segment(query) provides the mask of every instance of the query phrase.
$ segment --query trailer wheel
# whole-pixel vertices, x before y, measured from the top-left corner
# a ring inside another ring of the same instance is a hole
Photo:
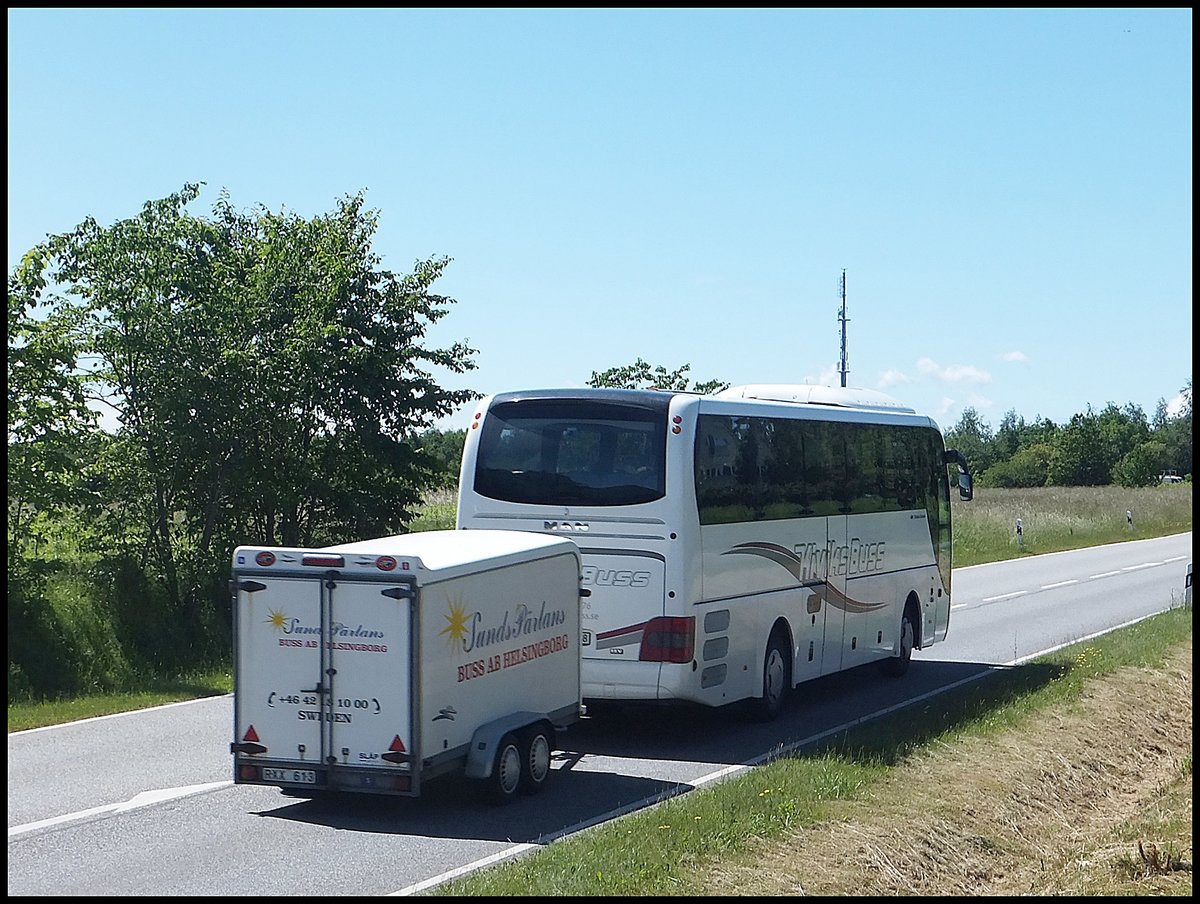
[[[521,748],[515,735],[508,733],[502,739],[498,747],[491,776],[487,780],[488,795],[494,803],[503,804],[510,802],[516,797],[521,787],[522,767],[522,755]]]
[[[550,774],[551,766],[551,752],[554,745],[551,732],[542,722],[529,728],[525,733],[522,744],[522,781],[525,794],[536,794],[542,790]]]

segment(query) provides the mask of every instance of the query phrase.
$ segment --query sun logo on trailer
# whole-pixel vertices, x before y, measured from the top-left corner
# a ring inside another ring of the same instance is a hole
[[[282,610],[272,610],[269,615],[268,619],[265,620],[265,623],[270,625],[274,628],[280,630],[284,628],[286,621],[286,617]]]
[[[444,616],[449,624],[439,633],[447,636],[448,644],[455,649],[462,649],[462,645],[467,635],[468,618],[465,603],[461,596],[448,598],[449,612]]]

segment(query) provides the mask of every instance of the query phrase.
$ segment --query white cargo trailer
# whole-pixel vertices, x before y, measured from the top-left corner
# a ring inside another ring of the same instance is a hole
[[[491,798],[504,803],[522,792],[539,792],[548,778],[557,734],[582,715],[580,672],[580,555],[573,541],[530,532],[445,530],[407,534],[317,549],[241,546],[233,554],[234,632],[234,783],[276,786],[293,796],[317,796],[329,790],[419,796],[428,779],[452,771],[478,781]]]

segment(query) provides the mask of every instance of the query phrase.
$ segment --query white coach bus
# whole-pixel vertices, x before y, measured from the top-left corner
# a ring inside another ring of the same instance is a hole
[[[583,565],[582,678],[585,701],[688,701],[717,707],[743,700],[764,720],[776,717],[789,690],[809,679],[876,661],[894,675],[906,672],[912,652],[945,639],[950,613],[951,515],[947,465],[955,465],[960,498],[971,499],[972,480],[961,453],[946,450],[937,423],[879,392],[813,386],[757,385],[732,388],[714,395],[652,390],[558,389],[497,394],[480,400],[466,434],[457,513],[458,528],[546,531],[571,537],[581,549]]]

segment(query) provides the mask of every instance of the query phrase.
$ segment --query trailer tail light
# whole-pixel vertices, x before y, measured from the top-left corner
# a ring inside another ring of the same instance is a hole
[[[675,663],[686,663],[692,660],[694,653],[695,621],[694,617],[656,617],[647,622],[640,647],[639,660]]]
[[[672,433],[676,434],[680,434],[682,430],[681,423],[682,425],[682,417],[677,415],[672,418],[673,424],[672,428]]]
[[[273,565],[276,560],[276,556],[272,553],[268,551],[260,551],[255,557],[255,562],[260,566],[267,567]]]
[[[305,566],[340,568],[344,567],[344,558],[340,555],[318,554],[305,554],[302,559],[302,564]]]

